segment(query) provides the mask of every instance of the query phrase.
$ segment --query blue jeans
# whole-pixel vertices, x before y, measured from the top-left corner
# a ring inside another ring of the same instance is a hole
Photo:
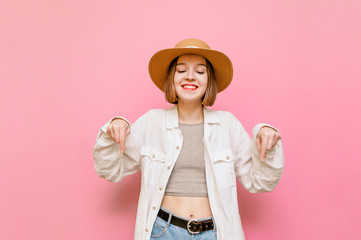
[[[173,225],[169,223],[170,219],[169,218],[168,222],[158,217],[157,216],[155,223],[154,223],[151,235],[151,240],[216,240],[217,238],[216,233],[216,229],[205,231],[195,235],[190,234],[187,229],[181,228],[177,226]],[[209,219],[200,219],[200,221],[208,220],[212,218],[207,218]],[[165,211],[169,213],[171,213],[170,212],[163,208],[161,209]],[[189,219],[183,218],[182,219],[189,221]],[[180,218],[182,217],[176,216]]]

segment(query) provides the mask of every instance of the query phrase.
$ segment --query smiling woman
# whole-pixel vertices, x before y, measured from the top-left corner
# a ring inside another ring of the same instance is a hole
[[[183,77],[186,76],[186,80],[183,84],[183,88],[188,90],[197,90],[199,85],[194,83],[199,75],[199,80],[204,80],[206,77],[206,82],[202,84],[202,88],[205,84],[206,88],[201,95],[202,95],[202,99],[201,103],[205,106],[212,106],[215,101],[217,93],[217,86],[212,67],[208,60],[198,55],[184,55],[174,59],[170,65],[168,73],[167,80],[165,84],[166,89],[165,93],[167,101],[174,104],[178,103],[178,99],[176,93],[176,87],[177,81],[181,82]],[[194,66],[187,66],[192,65]]]
[[[283,171],[283,152],[279,132],[274,128],[265,124],[259,124],[254,127],[252,140],[237,119],[229,112],[209,110],[206,106],[213,106],[217,93],[222,91],[230,84],[233,74],[232,63],[226,55],[209,47],[206,43],[197,39],[187,39],[180,42],[173,48],[162,50],[153,55],[149,63],[149,73],[156,86],[164,92],[167,100],[175,106],[165,110],[158,109],[150,110],[131,125],[125,118],[115,117],[102,127],[99,132],[94,150],[95,168],[99,176],[114,182],[121,181],[125,176],[142,170],[142,181],[134,240],[163,239],[193,239],[192,236],[197,234],[197,239],[221,239],[234,240],[245,239],[238,210],[236,183],[237,178],[249,192],[273,191],[280,179]]]

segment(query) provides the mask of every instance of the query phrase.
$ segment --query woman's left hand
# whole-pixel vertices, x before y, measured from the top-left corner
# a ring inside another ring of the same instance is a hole
[[[266,150],[267,151],[268,151],[272,149],[277,143],[281,138],[279,132],[274,129],[270,127],[266,126],[263,126],[259,131],[256,138],[257,147],[260,154],[260,159],[262,163],[267,156]]]

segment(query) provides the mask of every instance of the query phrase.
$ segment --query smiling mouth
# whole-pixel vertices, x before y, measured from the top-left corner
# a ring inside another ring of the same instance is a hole
[[[185,84],[181,85],[182,88],[186,90],[195,90],[199,87],[197,85],[191,84]]]

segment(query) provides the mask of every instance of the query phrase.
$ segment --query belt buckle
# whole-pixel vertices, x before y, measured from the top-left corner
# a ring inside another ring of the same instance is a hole
[[[187,225],[187,229],[190,234],[195,235],[200,233],[201,232],[202,224],[200,226],[200,230],[196,232],[194,232],[190,229],[190,225],[192,222],[197,223],[198,223],[200,222],[196,219],[192,219],[188,221]]]

